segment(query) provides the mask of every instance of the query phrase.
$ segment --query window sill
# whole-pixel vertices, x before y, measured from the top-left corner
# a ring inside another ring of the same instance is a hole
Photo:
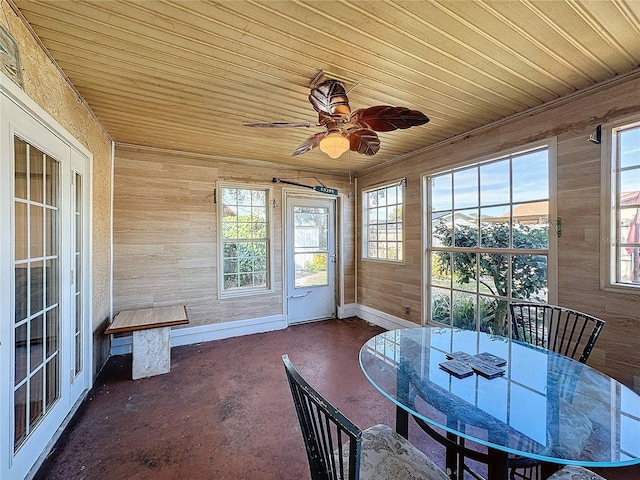
[[[631,285],[611,284],[607,284],[602,286],[601,285],[601,290],[608,292],[623,294],[632,295],[640,295],[640,283],[636,286]]]
[[[267,289],[263,290],[252,289],[252,290],[240,291],[236,291],[228,292],[230,291],[222,292],[218,293],[218,300],[230,299],[242,297],[253,296],[267,295],[272,294],[275,292],[273,289]]]
[[[368,262],[381,263],[399,265],[404,265],[405,261],[404,260],[400,260],[384,259],[377,258],[361,257],[362,261]]]

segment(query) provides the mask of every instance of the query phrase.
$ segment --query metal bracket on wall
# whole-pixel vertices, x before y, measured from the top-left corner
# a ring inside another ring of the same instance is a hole
[[[557,233],[557,237],[560,238],[562,235],[562,222],[561,217],[558,217],[557,220],[557,230],[556,228]]]
[[[598,144],[602,143],[601,142],[602,125],[598,125],[597,126],[593,133],[589,136],[588,140],[593,143]]]

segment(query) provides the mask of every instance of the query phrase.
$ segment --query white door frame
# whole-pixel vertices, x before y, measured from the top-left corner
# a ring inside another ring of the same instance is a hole
[[[343,230],[340,227],[340,220],[343,216],[342,211],[342,196],[330,196],[326,194],[307,193],[298,189],[282,188],[282,216],[283,260],[283,307],[285,319],[289,325],[288,298],[290,284],[289,279],[290,255],[291,247],[288,242],[290,242],[288,228],[289,224],[288,213],[289,202],[297,198],[302,199],[324,200],[333,201],[333,210],[334,250],[335,258],[334,269],[335,273],[334,286],[334,312],[339,319],[343,309],[344,291],[342,245]]]
[[[32,470],[50,448],[59,434],[59,430],[91,386],[93,368],[92,364],[91,249],[91,214],[92,154],[68,133],[59,123],[32,100],[4,74],[0,74],[0,188],[0,336],[0,415],[4,420],[0,424],[0,479],[22,479],[34,473]],[[14,155],[14,135],[20,136],[60,161],[60,198],[59,211],[64,213],[61,219],[60,268],[63,282],[60,286],[61,311],[60,345],[70,346],[72,341],[68,317],[70,313],[71,291],[70,286],[71,270],[65,271],[71,264],[70,218],[66,218],[71,204],[70,187],[72,170],[81,171],[85,178],[83,231],[83,298],[83,370],[74,379],[70,372],[72,351],[65,351],[60,360],[60,396],[21,447],[14,454],[13,395],[15,360],[14,343],[14,278],[7,272],[13,272],[14,247],[13,242],[14,209],[13,205]],[[49,139],[44,145],[38,140],[41,136]]]

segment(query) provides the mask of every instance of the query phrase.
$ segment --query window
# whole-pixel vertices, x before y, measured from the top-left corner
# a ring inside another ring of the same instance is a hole
[[[549,144],[453,170],[442,172],[425,178],[428,208],[426,269],[427,318],[451,326],[509,336],[508,303],[511,299],[524,299],[542,302],[548,302],[550,270],[556,271],[554,263],[549,261],[555,243],[550,240],[549,220],[554,209],[551,199],[556,187],[551,180],[553,171]]]
[[[610,239],[607,251],[603,252],[603,257],[608,263],[604,286],[609,287],[640,290],[640,122],[636,118],[635,122],[626,122],[605,128],[603,150],[605,158],[603,164],[607,169],[602,173],[606,183],[603,189],[608,197],[603,203],[610,206],[602,217],[607,222],[603,229]]]
[[[269,204],[270,190],[243,186],[221,185],[221,199],[219,203],[221,263],[220,291],[222,296],[250,293],[270,290],[270,271],[270,236]]]
[[[363,191],[363,258],[396,261],[403,261],[403,219],[404,187],[406,179],[402,181],[369,189]]]

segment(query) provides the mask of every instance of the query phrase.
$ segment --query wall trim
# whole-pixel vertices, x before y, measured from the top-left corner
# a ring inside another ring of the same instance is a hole
[[[171,346],[174,347],[194,344],[252,334],[285,329],[288,325],[283,314],[205,325],[181,328],[171,330]],[[340,319],[356,316],[372,324],[388,330],[420,327],[420,325],[398,317],[365,306],[353,303],[344,305],[338,308],[338,318]],[[132,335],[112,338],[110,355],[120,355],[132,353]]]
[[[349,304],[339,305],[337,309],[337,316],[339,319],[350,318],[348,317],[358,316],[358,305],[354,303]]]
[[[387,330],[391,330],[403,328],[411,328],[420,327],[421,325],[415,323],[374,309],[363,305],[355,305],[355,311],[354,315],[362,319]]]
[[[264,317],[205,325],[181,328],[171,330],[171,337],[170,339],[172,347],[194,344],[234,337],[284,329],[287,325],[283,314]],[[132,353],[132,336],[115,337],[112,339],[110,355],[119,355]]]

